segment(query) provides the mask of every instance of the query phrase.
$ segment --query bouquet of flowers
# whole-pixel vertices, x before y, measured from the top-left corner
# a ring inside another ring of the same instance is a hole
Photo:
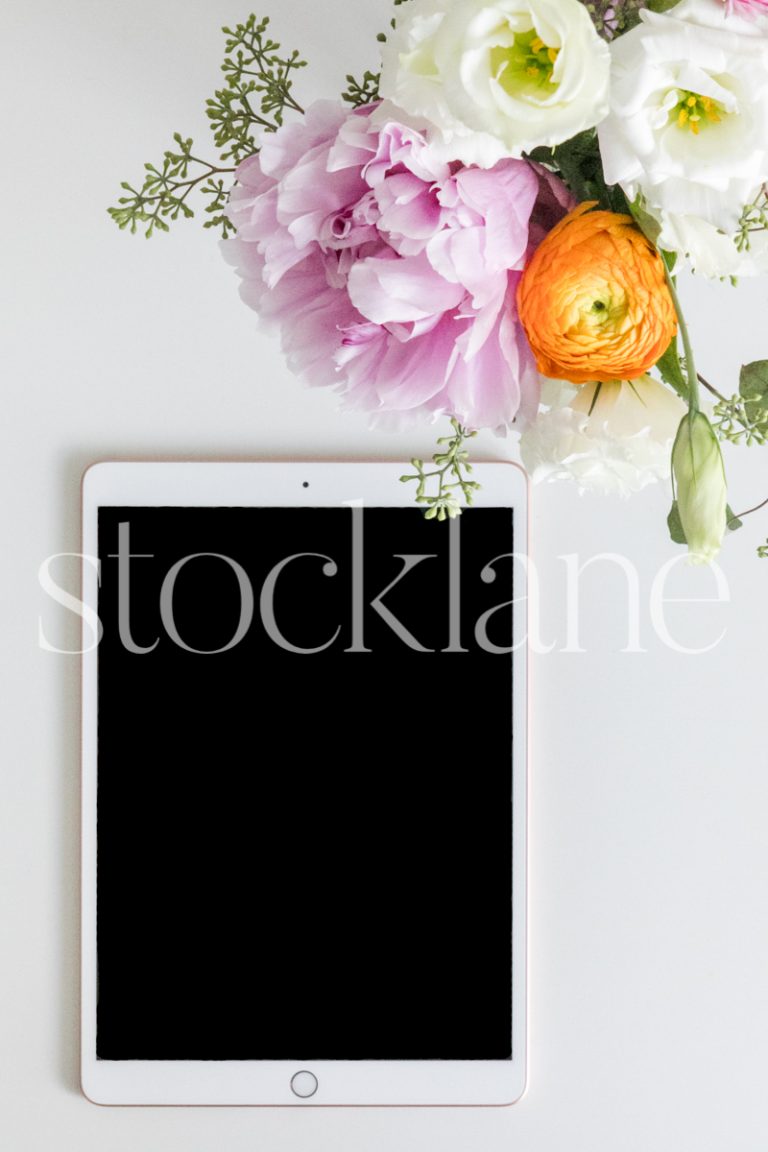
[[[674,281],[679,267],[727,281],[768,271],[768,0],[395,0],[397,12],[381,42],[381,69],[349,77],[341,99],[301,106],[294,88],[304,61],[272,40],[266,17],[225,29],[224,84],[206,104],[219,160],[203,160],[180,133],[160,165],[146,164],[142,186],[127,184],[112,215],[118,226],[150,235],[194,214],[190,194],[205,196],[205,228],[221,229],[223,254],[238,271],[242,299],[279,332],[289,367],[312,384],[332,385],[347,408],[367,411],[377,423],[451,419],[431,464],[415,459],[407,476],[428,518],[454,517],[476,489],[465,443],[479,428],[519,432],[522,459],[535,478],[572,478],[581,486],[629,493],[656,479],[672,476],[671,536],[701,562],[716,557],[725,532],[742,524],[728,506],[721,442],[763,444],[768,436],[768,360],[743,365],[737,389],[720,390],[700,376]]]

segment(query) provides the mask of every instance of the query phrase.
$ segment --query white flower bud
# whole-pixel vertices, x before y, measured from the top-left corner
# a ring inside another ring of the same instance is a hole
[[[687,414],[682,419],[672,451],[672,466],[679,516],[689,549],[691,562],[708,563],[718,555],[726,527],[727,490],[724,464],[718,439],[707,417],[701,412]]]

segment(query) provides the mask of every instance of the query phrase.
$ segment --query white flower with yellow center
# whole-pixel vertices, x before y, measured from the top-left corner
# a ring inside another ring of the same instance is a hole
[[[762,186],[768,179],[768,39],[744,20],[727,20],[722,0],[686,0],[664,16],[643,10],[641,24],[612,43],[611,112],[598,129],[606,180],[621,185],[632,201],[641,193],[647,211],[661,223],[660,246],[690,257],[693,267],[709,275],[747,274],[768,269],[768,233],[755,233],[747,250],[739,252],[734,241],[745,207],[760,200]]]
[[[388,100],[381,114],[390,116],[392,103],[411,117],[416,127],[425,128],[434,151],[440,158],[491,168],[501,157],[517,157],[539,145],[555,145],[598,123],[607,111],[610,57],[607,45],[600,40],[584,6],[577,0],[412,0],[398,11],[397,26],[384,47],[380,92]]]

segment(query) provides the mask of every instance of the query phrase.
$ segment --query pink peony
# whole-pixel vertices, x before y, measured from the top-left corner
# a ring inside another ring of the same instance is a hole
[[[768,0],[725,0],[726,9],[729,15],[737,15],[749,17],[768,15]]]
[[[312,384],[334,385],[343,393],[345,407],[369,411],[392,422],[395,417],[452,415],[471,428],[503,428],[516,418],[531,419],[538,409],[538,373],[515,309],[516,285],[527,256],[572,204],[564,185],[541,167],[522,160],[504,159],[488,170],[435,161],[422,134],[395,121],[373,126],[369,107],[353,111],[329,102],[317,102],[302,119],[265,138],[260,153],[240,163],[228,211],[238,234],[223,244],[226,257],[237,266],[244,300],[280,329],[289,366]]]

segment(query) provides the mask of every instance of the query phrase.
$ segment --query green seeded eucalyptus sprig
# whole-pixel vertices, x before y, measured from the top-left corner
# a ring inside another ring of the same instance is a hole
[[[380,73],[374,73],[367,70],[359,81],[351,74],[346,77],[348,87],[342,95],[342,99],[354,107],[361,107],[371,104],[379,99],[379,89]]]
[[[206,112],[222,164],[201,159],[192,153],[193,140],[175,132],[173,139],[178,148],[165,151],[161,165],[145,164],[145,176],[140,188],[124,181],[121,186],[126,193],[108,211],[119,228],[135,233],[141,226],[147,239],[157,231],[168,232],[171,221],[195,216],[187,199],[195,188],[207,199],[205,228],[221,228],[223,239],[236,230],[225,214],[228,193],[223,176],[233,174],[240,161],[258,151],[255,130],[274,132],[282,125],[286,111],[304,112],[293,93],[294,73],[307,65],[297,51],[281,56],[279,43],[268,35],[269,20],[251,14],[244,23],[222,29],[225,36],[225,58],[221,68],[225,76],[225,85],[206,101]]]
[[[468,462],[469,454],[464,447],[465,442],[476,435],[476,431],[471,431],[462,426],[455,418],[450,418],[455,435],[438,438],[438,445],[443,446],[431,457],[435,469],[427,472],[423,461],[414,457],[410,462],[416,470],[415,474],[404,475],[400,477],[401,482],[417,481],[416,502],[424,507],[425,518],[443,521],[447,517],[453,519],[461,513],[460,492],[468,506],[472,504],[474,494],[481,486],[478,482],[468,478],[473,466]],[[437,481],[437,493],[427,494],[427,486],[433,487],[432,481]]]
[[[377,72],[366,71],[363,75],[362,80],[358,81],[353,75],[346,75],[347,89],[342,95],[342,99],[354,107],[361,107],[375,102],[380,99],[379,88],[381,73]],[[385,43],[387,39],[387,33],[379,33],[376,38],[379,43]],[[407,0],[393,0],[395,6],[399,6],[409,1]],[[390,22],[390,29],[396,28],[396,21],[394,17]]]
[[[735,444],[743,443],[749,447],[755,444],[762,445],[768,442],[768,361],[763,360],[750,363],[742,366],[739,381],[739,392],[729,399],[721,394],[706,381],[701,381],[718,400],[714,410],[714,425],[720,438]]]
[[[227,38],[225,45],[225,58],[221,67],[226,77],[226,87],[215,92],[214,97],[206,101],[208,118],[211,122],[215,143],[222,151],[222,159],[233,159],[236,163],[257,151],[253,130],[257,128],[272,132],[282,127],[286,110],[303,113],[303,109],[293,95],[293,73],[307,66],[296,50],[285,56],[279,56],[280,44],[268,36],[269,18],[258,20],[252,13],[244,24],[237,24],[233,30],[226,26],[222,30]]]
[[[742,212],[737,232],[734,239],[738,252],[749,251],[751,243],[751,235],[756,232],[763,232],[768,230],[768,184],[764,183],[753,201],[745,206]]]
[[[234,228],[224,215],[227,194],[219,174],[233,173],[234,168],[218,167],[191,154],[193,141],[175,133],[173,138],[179,151],[166,150],[161,167],[146,162],[144,182],[139,190],[126,181],[120,185],[129,195],[118,198],[118,205],[107,210],[120,229],[128,229],[134,234],[141,224],[148,239],[156,229],[167,233],[170,222],[182,217],[190,218],[195,214],[187,202],[188,196],[196,186],[211,200],[204,210],[212,217],[203,224],[207,228],[221,226],[225,238]],[[190,176],[190,168],[196,171],[196,175]]]

